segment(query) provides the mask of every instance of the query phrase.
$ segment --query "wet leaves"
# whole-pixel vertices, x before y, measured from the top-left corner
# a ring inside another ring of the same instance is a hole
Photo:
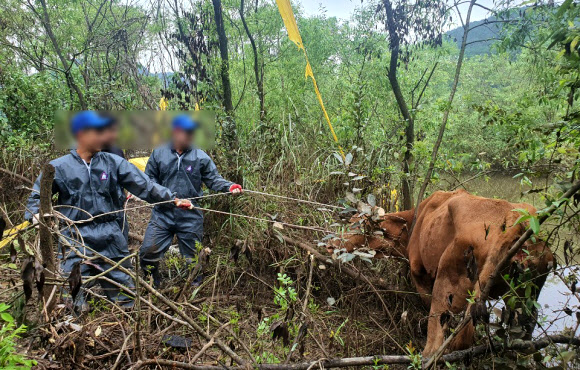
[[[12,241],[10,244],[10,255],[11,263],[15,263],[17,258],[17,252],[14,246],[14,244]]]
[[[33,289],[33,284],[35,280],[34,257],[27,257],[24,262],[21,275],[23,282],[23,286],[25,297],[26,302],[31,298]]]
[[[305,321],[300,327],[298,331],[296,342],[296,345],[290,350],[294,351],[296,348],[296,346],[299,346],[299,354],[304,357],[305,349],[305,340],[304,340],[308,332],[308,325]]]
[[[81,262],[76,262],[73,266],[70,274],[67,280],[70,289],[70,293],[74,301],[79,293],[82,285],[82,279],[81,268],[80,266]]]
[[[39,260],[38,260],[33,256],[27,256],[23,261],[21,276],[23,283],[23,288],[25,296],[25,300],[27,301],[31,298],[33,290],[33,286],[35,286],[39,294],[42,295],[45,283],[45,278],[44,267]]]
[[[192,343],[192,339],[176,335],[166,335],[162,338],[162,342],[166,345],[176,349],[187,349],[191,348]]]
[[[272,333],[272,339],[275,340],[282,340],[284,346],[288,346],[290,343],[289,338],[289,334],[288,325],[282,320],[280,320],[275,322],[271,325],[270,330]]]
[[[247,258],[251,265],[253,261],[252,258],[252,251],[250,247],[245,241],[238,239],[237,238],[234,244],[230,250],[230,259],[231,259],[236,263],[238,263],[238,259],[240,258],[240,254],[243,254]]]
[[[376,198],[373,193],[369,193],[367,196],[367,200],[368,204],[372,207],[375,207],[376,205]]]

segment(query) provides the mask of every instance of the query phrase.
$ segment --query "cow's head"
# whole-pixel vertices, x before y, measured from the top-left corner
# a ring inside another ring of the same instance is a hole
[[[388,256],[392,256],[407,257],[408,230],[411,225],[413,215],[413,211],[406,211],[389,214],[383,214],[379,216],[359,213],[353,216],[350,220],[350,225],[347,231],[341,235],[336,235],[327,245],[327,249],[331,254],[336,250],[343,249],[350,253],[358,249],[364,249],[376,251],[375,257]]]
[[[540,287],[544,284],[547,274],[554,265],[554,257],[550,249],[546,243],[538,237],[534,237],[525,241],[523,245],[516,254],[511,257],[509,265],[501,273],[501,277],[497,279],[490,293],[491,298],[497,298],[509,291],[509,286],[503,277],[506,273],[512,278],[522,278],[526,280],[531,279]],[[486,230],[486,240],[491,247],[488,253],[488,259],[492,259],[492,263],[496,264],[503,259],[508,252],[517,242],[530,226],[528,222],[517,223],[521,214],[511,211],[506,214],[504,222],[498,227],[491,227],[488,235]],[[530,214],[535,215],[536,210],[528,205]]]

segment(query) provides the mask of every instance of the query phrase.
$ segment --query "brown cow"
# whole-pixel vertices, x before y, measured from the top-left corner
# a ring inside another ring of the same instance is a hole
[[[505,201],[474,196],[462,190],[452,192],[436,192],[421,203],[412,235],[408,239],[408,232],[413,220],[414,210],[388,214],[381,217],[377,225],[384,236],[375,236],[371,233],[348,234],[340,241],[334,241],[331,248],[342,247],[349,251],[361,247],[367,247],[387,254],[408,257],[412,279],[425,304],[430,307],[427,341],[423,354],[428,357],[444,342],[447,325],[444,319],[450,313],[457,314],[466,309],[470,291],[479,296],[481,288],[485,286],[495,267],[512,245],[525,231],[527,224],[514,225],[520,214],[513,209],[525,209],[532,214],[537,211],[529,204],[516,204]],[[534,243],[529,240],[523,247],[529,254],[520,253],[512,259],[522,264],[533,272],[538,295],[553,261],[553,255],[543,242]],[[474,338],[474,326],[470,323],[451,344],[450,349],[463,349],[472,345]],[[508,284],[497,282],[489,295],[496,299],[508,291]],[[526,328],[530,336],[535,323],[532,319],[532,325]]]

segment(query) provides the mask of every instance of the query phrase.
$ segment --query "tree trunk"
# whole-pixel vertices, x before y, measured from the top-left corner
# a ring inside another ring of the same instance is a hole
[[[55,169],[51,164],[47,163],[43,168],[40,186],[39,234],[40,240],[40,249],[45,276],[46,281],[54,281],[57,277],[57,270],[55,254],[53,244],[53,236],[51,231],[52,217],[52,190],[55,173]],[[43,290],[43,296],[45,304],[47,303],[57,285],[50,283],[45,283]],[[56,298],[54,297],[46,307],[46,313],[49,314],[56,303]]]
[[[231,92],[231,86],[229,76],[229,62],[227,41],[227,37],[223,21],[221,0],[212,0],[214,11],[214,15],[218,36],[221,62],[221,66],[220,70],[223,90],[223,103],[227,114],[231,115],[233,110],[233,106]]]
[[[226,155],[228,162],[234,166],[234,169],[226,171],[227,176],[233,181],[238,183],[242,180],[238,167],[234,162],[235,158],[234,156],[239,148],[237,133],[236,124],[233,118],[233,107],[230,81],[229,76],[229,62],[227,40],[223,19],[221,0],[212,0],[214,11],[214,16],[218,35],[221,63],[220,71],[223,90],[223,104],[227,115],[223,125],[223,131],[222,135],[224,143],[226,147]]]
[[[42,7],[42,11],[41,22],[47,34],[58,57],[61,62],[64,74],[68,85],[70,89],[74,90],[79,100],[80,107],[84,110],[88,109],[85,101],[84,96],[81,90],[74,80],[71,72],[72,64],[75,62],[73,61],[69,64],[66,59],[60,46],[53,32],[48,11],[45,0],[40,0]]]
[[[404,176],[402,181],[403,203],[404,211],[413,208],[413,191],[410,176],[410,165],[412,161],[412,151],[414,143],[414,120],[409,110],[398,81],[397,76],[398,61],[400,49],[400,41],[396,29],[396,24],[391,3],[389,0],[383,0],[386,12],[386,24],[389,34],[389,38],[391,54],[388,74],[388,78],[401,113],[406,123],[405,135],[406,139],[406,149],[403,161],[403,168]]]
[[[261,70],[259,62],[258,53],[255,41],[250,31],[244,16],[244,0],[241,0],[240,10],[240,14],[243,25],[248,37],[250,41],[253,52],[254,58],[254,71],[257,88],[257,94],[259,99],[260,105],[260,116],[259,114],[260,121],[264,121],[266,116],[265,105],[265,100],[263,86],[263,70]]]

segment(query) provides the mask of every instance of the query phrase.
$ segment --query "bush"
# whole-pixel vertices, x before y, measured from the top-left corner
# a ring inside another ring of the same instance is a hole
[[[22,325],[16,327],[15,321],[12,315],[6,311],[11,307],[4,303],[0,303],[0,318],[3,323],[0,329],[0,366],[4,369],[30,368],[36,364],[36,361],[26,359],[26,357],[18,353],[17,352],[15,340],[19,338],[19,335],[26,331],[26,326]]]

